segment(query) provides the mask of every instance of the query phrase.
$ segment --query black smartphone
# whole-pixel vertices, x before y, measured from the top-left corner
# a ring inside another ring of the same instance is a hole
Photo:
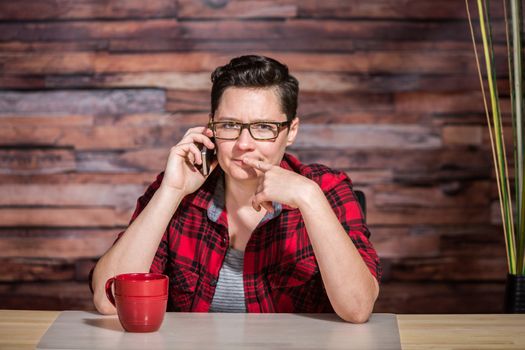
[[[203,144],[198,144],[198,146],[201,152],[202,162],[202,164],[196,164],[195,167],[201,172],[203,176],[207,176],[208,175],[210,171],[211,165],[215,157],[215,147],[214,149],[210,149],[206,148]],[[214,138],[210,138],[212,142],[214,142]]]

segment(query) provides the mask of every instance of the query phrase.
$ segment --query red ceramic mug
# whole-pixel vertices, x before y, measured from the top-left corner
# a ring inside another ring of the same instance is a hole
[[[118,275],[107,280],[105,287],[107,296],[109,300],[116,308],[119,319],[124,329],[130,332],[150,332],[157,331],[160,327],[162,323],[166,309],[168,296],[168,277],[162,274],[148,273],[130,273]]]

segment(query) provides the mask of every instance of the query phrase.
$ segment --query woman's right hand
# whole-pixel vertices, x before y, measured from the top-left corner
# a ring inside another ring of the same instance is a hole
[[[201,153],[196,143],[202,144],[209,149],[214,149],[215,145],[209,138],[214,136],[212,131],[205,127],[196,127],[189,129],[179,143],[171,148],[168,158],[164,175],[161,186],[181,191],[183,195],[187,195],[197,190],[204,182],[206,178],[193,164],[202,164],[202,160]],[[218,162],[215,160],[210,166],[210,174]]]

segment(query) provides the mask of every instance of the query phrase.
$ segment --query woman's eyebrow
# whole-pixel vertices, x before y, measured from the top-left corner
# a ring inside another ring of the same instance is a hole
[[[235,118],[227,116],[221,116],[216,119],[217,121],[221,120],[219,121],[236,121],[240,122],[240,119]]]
[[[257,122],[280,122],[280,121],[265,117],[261,117],[259,118],[255,118],[249,122],[252,122],[250,123]],[[227,121],[242,122],[240,119],[226,116],[224,117],[219,117],[214,121]]]

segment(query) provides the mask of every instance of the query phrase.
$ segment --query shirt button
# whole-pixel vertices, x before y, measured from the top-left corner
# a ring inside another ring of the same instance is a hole
[[[227,241],[226,237],[223,237],[221,242],[222,246],[225,246],[227,242]]]
[[[213,279],[210,281],[210,285],[212,286],[216,286],[218,281],[216,280],[218,279]]]

